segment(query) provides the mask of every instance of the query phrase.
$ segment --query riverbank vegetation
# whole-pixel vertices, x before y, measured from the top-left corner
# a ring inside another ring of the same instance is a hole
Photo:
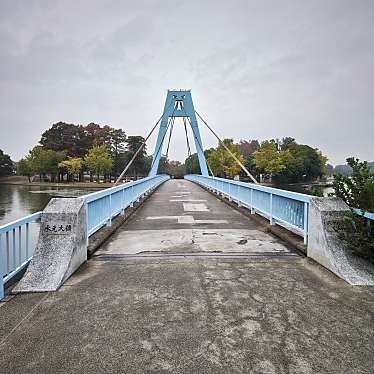
[[[347,247],[351,251],[374,262],[374,227],[373,222],[364,217],[364,212],[374,212],[374,177],[371,173],[370,166],[366,161],[362,162],[358,159],[352,157],[347,159],[347,164],[351,168],[352,172],[351,176],[335,174],[333,184],[334,192],[332,195],[342,198],[350,207],[358,208],[362,214],[357,214],[353,209],[347,216],[347,223],[348,229],[339,231],[338,233],[339,237]]]
[[[30,150],[27,156],[17,162],[17,175],[27,176],[30,181],[47,181],[57,183],[68,182],[82,182],[95,180],[99,182],[114,182],[145,140],[142,136],[135,135],[129,136],[121,129],[116,129],[107,125],[101,126],[92,122],[85,126],[58,122],[44,132],[38,144]],[[286,137],[281,140],[276,139],[262,140],[241,140],[237,143],[227,137],[223,142],[230,150],[259,181],[279,185],[297,184],[313,182],[326,175],[330,175],[334,170],[332,165],[327,164],[327,158],[316,148],[303,144],[297,143],[295,139],[290,137]],[[216,176],[227,178],[235,178],[238,174],[243,181],[249,180],[247,176],[221,143],[217,147],[208,149],[204,152],[210,171]],[[197,154],[195,153],[186,158],[184,163],[170,160],[162,155],[159,166],[159,173],[167,173],[179,179],[186,174],[200,173],[200,169]],[[127,172],[127,178],[135,179],[147,176],[152,164],[152,156],[147,154],[147,149],[145,145]],[[0,151],[0,176],[13,175],[16,166],[7,155]],[[343,170],[352,169],[349,165],[343,168],[339,168]]]
[[[0,148],[0,177],[2,177],[7,176],[12,174],[14,170],[14,165],[9,155],[5,154]]]
[[[317,149],[307,145],[299,144],[293,138],[287,137],[281,141],[272,139],[260,142],[257,140],[241,140],[239,143],[235,144],[232,139],[225,139],[224,143],[257,179],[266,182],[287,183],[310,182],[326,174],[326,166],[327,158]],[[216,176],[232,178],[239,173],[245,179],[245,175],[238,165],[228,153],[221,144],[215,148],[209,149],[204,152],[210,167]],[[193,154],[186,161],[186,170],[191,173],[200,173],[197,154]]]
[[[127,136],[123,130],[91,123],[85,126],[58,122],[42,134],[39,144],[30,150],[28,155],[17,162],[17,175],[27,176],[29,180],[57,182],[84,182],[88,178],[91,183],[95,178],[97,182],[114,182],[145,140],[139,135]],[[132,179],[146,176],[151,168],[152,158],[148,153],[145,145],[129,169],[127,175]],[[164,155],[160,161],[160,172],[168,173],[177,177],[182,177],[185,173],[185,165],[177,161],[169,161]],[[13,174],[13,169],[2,175],[9,175]]]

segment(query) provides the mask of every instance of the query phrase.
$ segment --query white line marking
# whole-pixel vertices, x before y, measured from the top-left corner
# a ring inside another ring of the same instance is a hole
[[[181,224],[194,224],[195,222],[194,217],[192,216],[180,216],[178,219],[178,223]]]
[[[169,202],[205,202],[208,200],[198,199],[173,199],[169,200]]]
[[[201,204],[183,203],[183,204],[184,211],[196,211],[205,212],[209,211],[209,210],[206,205],[207,204],[201,203]]]
[[[216,224],[228,224],[228,221],[226,220],[195,220],[195,224],[196,223],[210,224],[208,223]]]
[[[193,224],[191,225],[198,224],[228,224],[228,220],[195,220],[193,216],[189,215],[186,215],[182,216],[150,216],[145,218],[148,220],[176,220],[180,224]]]
[[[180,217],[178,216],[149,216],[145,218],[148,220],[154,220],[171,219],[177,219]]]

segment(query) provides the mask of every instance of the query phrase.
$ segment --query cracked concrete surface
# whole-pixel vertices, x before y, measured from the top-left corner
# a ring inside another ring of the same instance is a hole
[[[121,230],[116,235],[115,240],[110,240],[97,252],[96,256],[112,254],[139,254],[152,252],[173,253],[205,252],[226,253],[289,253],[290,251],[284,244],[272,236],[260,230],[232,229],[177,229],[166,230]]]
[[[43,297],[38,294],[20,295],[0,307],[1,326],[3,326],[0,363],[2,373],[265,373],[372,373],[374,362],[373,352],[374,334],[373,318],[374,296],[371,289],[350,287],[325,271],[309,264],[307,259],[297,257],[286,260],[204,260],[172,261],[88,262],[58,292],[47,294]],[[26,309],[21,317],[12,313],[21,306]]]
[[[337,374],[372,374],[374,365],[374,289],[369,287],[351,287],[311,261],[300,256],[250,257],[236,259],[188,257],[173,261],[167,252],[156,259],[136,257],[125,261],[88,261],[55,293],[17,295],[6,303],[0,303],[0,373],[194,373]],[[111,241],[116,241],[122,231],[137,232],[139,242],[147,234],[152,235],[157,229],[175,231],[182,227],[177,223],[154,221],[151,228],[146,226],[145,217],[164,199],[171,192],[175,193],[175,184],[167,183],[146,203]],[[254,223],[223,204],[210,200],[215,198],[196,186],[191,186],[191,195],[206,199],[210,211],[228,219],[232,230],[259,230],[266,240],[272,237]],[[202,239],[207,240],[211,251],[213,233],[228,229],[217,224],[200,228]],[[166,208],[168,215],[179,215],[179,207],[173,204]],[[187,185],[179,180],[177,189],[183,190]],[[182,229],[189,233],[193,229],[186,223]],[[257,251],[250,244],[248,250]],[[274,238],[274,245],[281,242]],[[208,212],[197,212],[203,216]],[[212,234],[203,236],[204,231]],[[186,249],[193,254],[189,245]]]

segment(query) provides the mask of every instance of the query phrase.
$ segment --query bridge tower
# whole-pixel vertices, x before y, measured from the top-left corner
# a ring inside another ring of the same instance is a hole
[[[201,172],[202,175],[209,176],[205,158],[199,129],[196,117],[190,90],[179,90],[181,91],[168,90],[161,122],[153,156],[151,171],[150,171],[149,176],[153,176],[157,175],[158,168],[163,144],[168,127],[169,118],[178,117],[187,118],[192,130],[193,135]]]

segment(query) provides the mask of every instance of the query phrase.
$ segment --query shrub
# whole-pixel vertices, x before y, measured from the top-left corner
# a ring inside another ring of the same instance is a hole
[[[374,262],[374,223],[364,217],[364,212],[374,212],[374,177],[370,173],[370,168],[367,162],[360,162],[359,159],[352,158],[348,158],[347,163],[352,169],[352,176],[334,175],[333,187],[335,191],[333,195],[341,198],[352,208],[350,213],[347,214],[347,229],[338,232],[338,236],[346,246],[350,250],[360,256]],[[361,216],[355,213],[353,208],[357,208],[361,210]]]

